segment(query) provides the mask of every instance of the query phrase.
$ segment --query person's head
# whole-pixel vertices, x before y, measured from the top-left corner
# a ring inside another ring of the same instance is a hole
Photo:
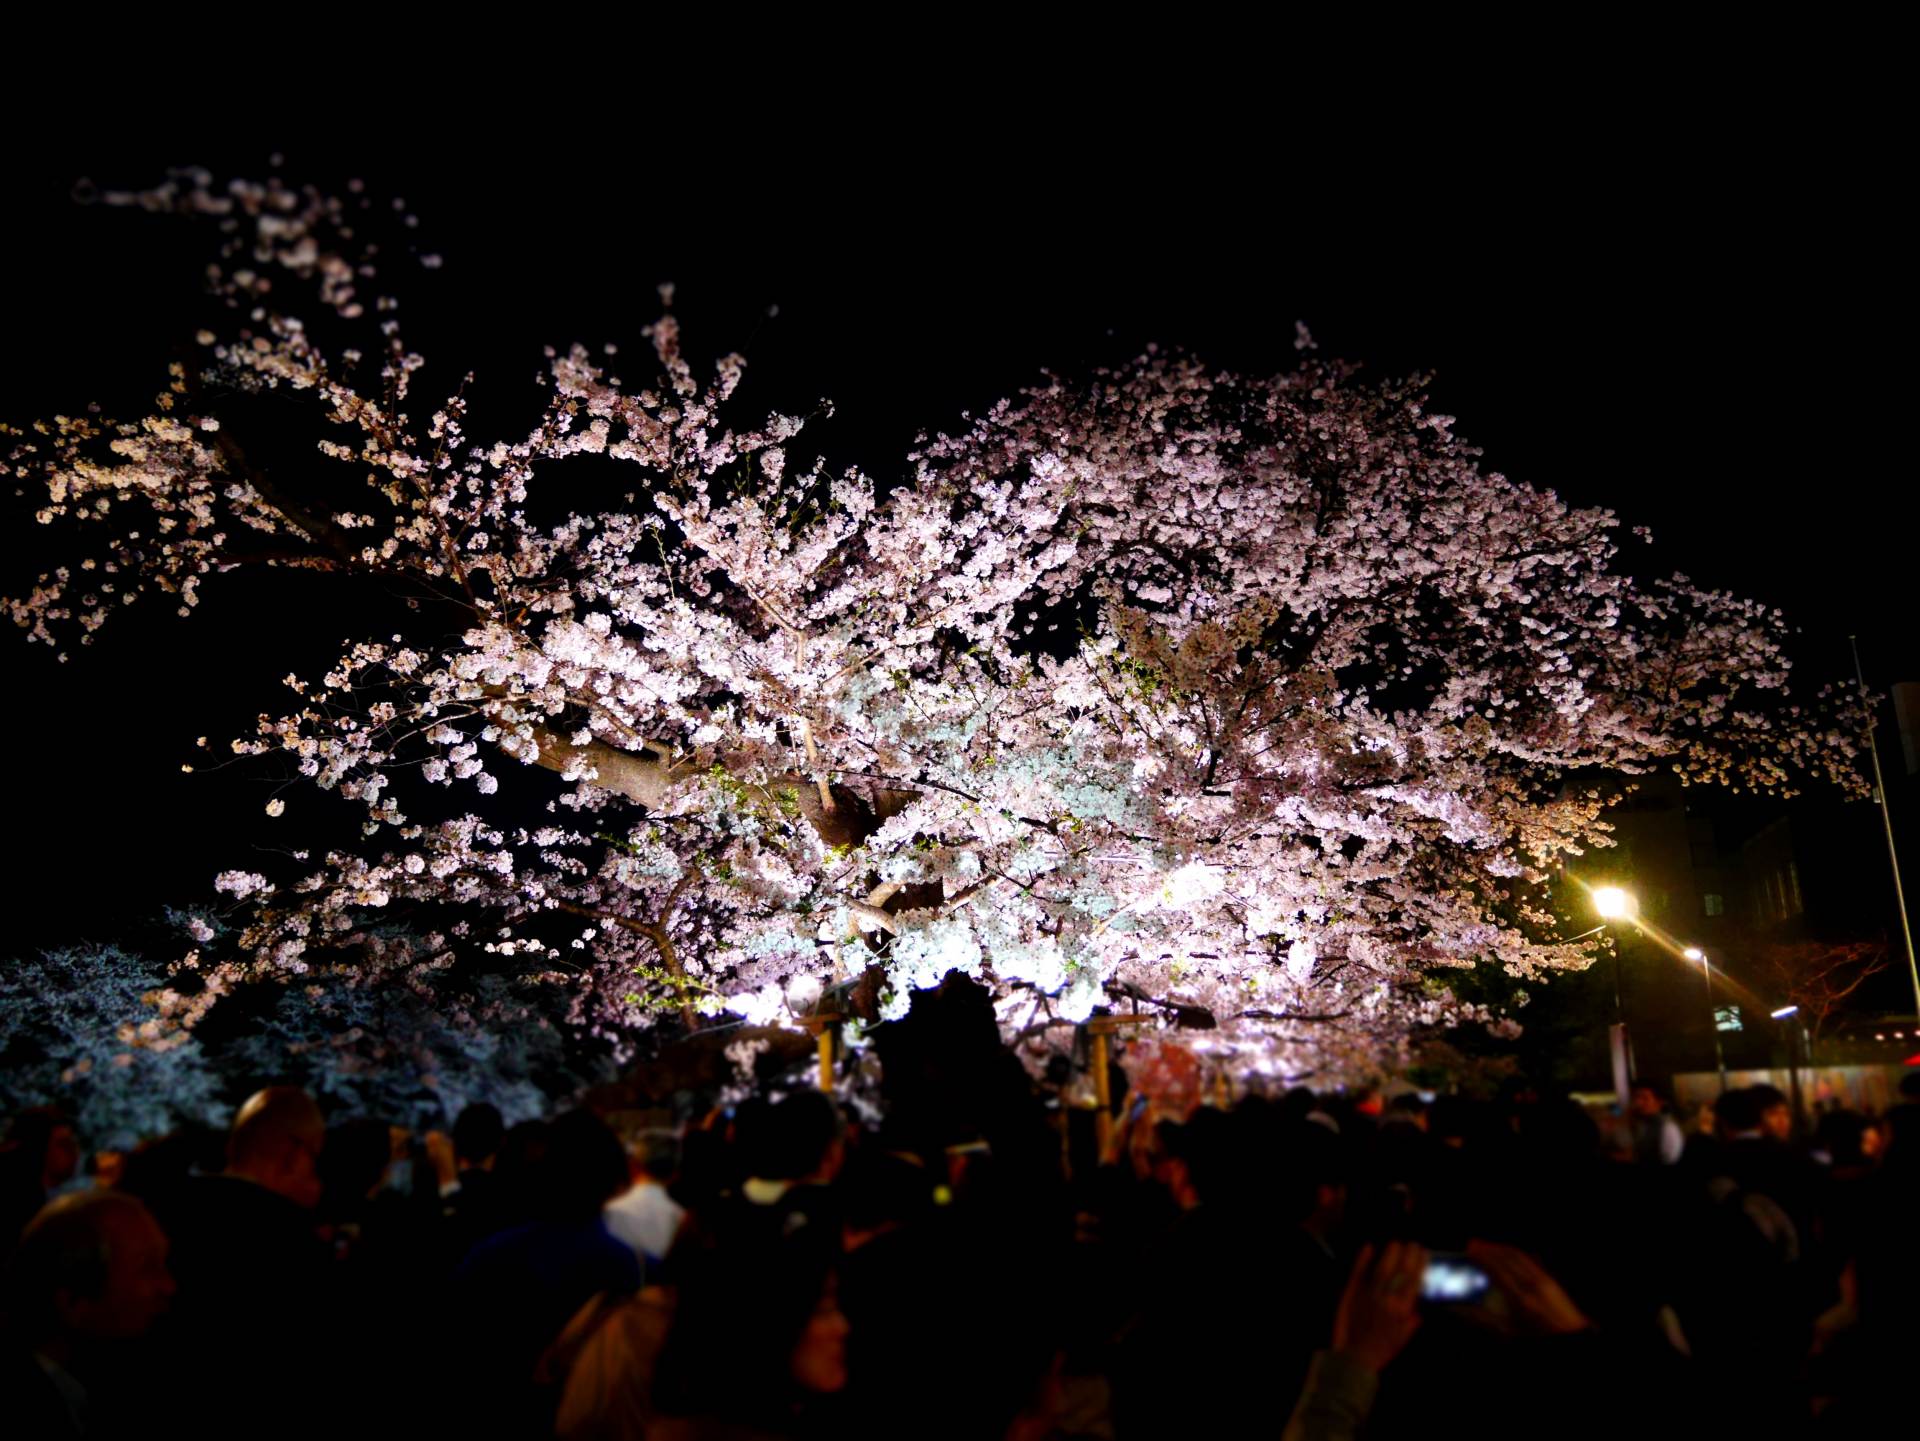
[[[1731,1140],[1737,1136],[1757,1136],[1761,1130],[1761,1114],[1763,1110],[1758,1086],[1742,1086],[1721,1096],[1715,1104],[1715,1114],[1720,1122],[1720,1133]]]
[[[1664,1109],[1664,1101],[1652,1087],[1643,1085],[1634,1088],[1631,1096],[1630,1109],[1634,1115],[1645,1118],[1651,1118],[1660,1115]]]
[[[629,1183],[628,1159],[617,1137],[595,1113],[579,1108],[557,1118],[548,1129],[548,1142],[542,1177],[543,1204],[541,1208],[548,1219],[583,1223],[597,1217],[605,1203],[626,1189]]]
[[[1886,1148],[1886,1132],[1881,1123],[1876,1121],[1867,1121],[1862,1124],[1859,1136],[1859,1159],[1861,1163],[1870,1163],[1880,1159]]]
[[[1599,1126],[1586,1109],[1571,1097],[1563,1096],[1537,1104],[1523,1113],[1522,1138],[1536,1159],[1558,1165],[1578,1164],[1589,1160],[1599,1153],[1601,1138]]]
[[[1859,1166],[1867,1160],[1863,1141],[1868,1128],[1865,1118],[1857,1112],[1843,1109],[1830,1109],[1820,1116],[1816,1129],[1816,1141],[1826,1153],[1830,1164],[1836,1167]]]
[[[1345,1218],[1350,1168],[1348,1154],[1339,1136],[1325,1127],[1309,1124],[1290,1128],[1281,1146],[1281,1184],[1277,1200],[1282,1215],[1324,1238],[1332,1234]]]
[[[1760,1130],[1769,1138],[1783,1142],[1792,1139],[1794,1125],[1793,1111],[1788,1097],[1773,1086],[1764,1084],[1752,1088],[1758,1110]]]
[[[735,1117],[735,1136],[744,1175],[771,1180],[828,1182],[834,1177],[844,1157],[841,1116],[831,1099],[818,1091],[805,1090],[792,1093],[776,1105],[751,1101],[740,1106]]]
[[[1435,1139],[1448,1146],[1463,1147],[1483,1140],[1486,1130],[1486,1108],[1481,1104],[1458,1095],[1439,1095],[1428,1112],[1428,1131]]]
[[[835,1184],[840,1194],[844,1248],[850,1251],[879,1235],[923,1220],[931,1212],[937,1178],[918,1157],[883,1150],[871,1141],[852,1152]]]
[[[1428,1105],[1417,1092],[1409,1091],[1396,1095],[1387,1106],[1383,1118],[1390,1123],[1410,1125],[1424,1131],[1428,1125]]]
[[[301,1207],[316,1207],[322,1194],[318,1165],[327,1133],[319,1107],[310,1095],[295,1086],[274,1086],[255,1093],[240,1107],[228,1139],[228,1172],[252,1180]]]
[[[1154,1172],[1177,1205],[1186,1210],[1204,1204],[1218,1207],[1233,1203],[1246,1191],[1247,1150],[1242,1149],[1240,1131],[1253,1125],[1214,1108],[1199,1108],[1182,1123],[1161,1122],[1155,1133],[1160,1153]]]
[[[31,1344],[61,1351],[140,1338],[163,1312],[176,1288],[166,1265],[168,1240],[142,1202],[121,1192],[101,1190],[56,1198],[25,1227],[7,1273],[7,1310]]]
[[[373,1194],[384,1181],[391,1156],[392,1145],[388,1124],[376,1118],[355,1118],[328,1128],[318,1166],[323,1191],[329,1206],[350,1211]]]
[[[619,1138],[627,1154],[631,1178],[636,1182],[651,1182],[662,1185],[671,1185],[680,1171],[681,1140],[677,1131],[663,1126],[644,1124],[623,1124],[618,1129]]]
[[[452,1137],[457,1163],[461,1169],[490,1169],[505,1135],[504,1120],[498,1108],[486,1102],[475,1102],[464,1107],[454,1122]]]
[[[71,1121],[64,1113],[53,1107],[34,1107],[16,1113],[8,1127],[4,1146],[33,1177],[43,1191],[50,1191],[65,1183],[74,1173],[81,1157],[78,1139]]]
[[[1886,1160],[1909,1174],[1920,1167],[1920,1105],[1903,1103],[1890,1107],[1881,1119],[1882,1145],[1881,1150]]]
[[[127,1157],[117,1189],[137,1196],[151,1205],[169,1195],[194,1175],[216,1173],[225,1165],[226,1137],[213,1127],[189,1123],[161,1136],[143,1142]]]
[[[1183,1210],[1193,1209],[1200,1204],[1200,1196],[1192,1178],[1191,1164],[1181,1134],[1185,1127],[1180,1123],[1169,1119],[1160,1121],[1152,1129],[1150,1139],[1141,1146],[1141,1159],[1150,1178],[1161,1186],[1177,1207]]]

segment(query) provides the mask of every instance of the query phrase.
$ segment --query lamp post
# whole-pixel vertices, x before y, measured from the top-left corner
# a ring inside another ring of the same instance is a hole
[[[1710,1033],[1713,1040],[1716,1068],[1718,1073],[1720,1094],[1724,1096],[1728,1088],[1728,1079],[1717,1013],[1713,1003],[1711,962],[1704,951],[1695,945],[1683,949],[1682,955],[1686,960],[1701,964],[1705,981]]]
[[[1800,1079],[1800,1051],[1807,1051],[1806,1061],[1811,1065],[1810,1048],[1804,1023],[1798,1020],[1799,1006],[1788,1005],[1771,1011],[1769,1016],[1776,1021],[1793,1023],[1787,1030],[1787,1042],[1789,1065],[1789,1086],[1796,1127],[1804,1126],[1805,1120],[1802,1110],[1802,1089]],[[1796,1047],[1796,1032],[1801,1044]]]
[[[1622,1003],[1620,962],[1616,941],[1613,959],[1614,993],[1616,1017],[1609,1034],[1613,1077],[1621,1115],[1627,1115],[1630,1107],[1633,1069],[1630,1044]],[[1609,885],[1592,889],[1591,896],[1596,912],[1604,923],[1629,919],[1637,908],[1634,897],[1622,887]]]
[[[1911,923],[1908,914],[1895,842],[1895,835],[1878,756],[1875,726],[1860,661],[1856,636],[1850,636],[1860,698],[1865,709],[1865,728],[1872,765],[1873,797],[1880,811],[1892,873],[1896,906],[1899,912],[1906,955],[1915,999],[1916,1015],[1920,1015],[1920,962],[1916,962],[1916,952]]]

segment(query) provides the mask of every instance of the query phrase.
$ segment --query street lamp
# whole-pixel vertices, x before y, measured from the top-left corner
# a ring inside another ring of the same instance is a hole
[[[1810,1041],[1804,1022],[1795,1021],[1794,1025],[1787,1029],[1787,1044],[1789,1063],[1789,1088],[1796,1127],[1804,1125],[1802,1090],[1800,1079],[1800,1067],[1803,1052],[1806,1065],[1811,1066]],[[1771,1011],[1770,1018],[1783,1023],[1797,1016],[1800,1009],[1797,1004],[1790,1004]],[[1796,1047],[1796,1031],[1799,1043]]]
[[[1604,920],[1624,919],[1630,916],[1636,908],[1633,896],[1622,888],[1615,886],[1601,886],[1591,893],[1596,912]]]
[[[1614,1081],[1622,1116],[1628,1114],[1631,1098],[1632,1066],[1630,1046],[1622,1003],[1620,959],[1617,942],[1613,949],[1613,965],[1616,1019],[1610,1030],[1610,1049]],[[1638,907],[1632,894],[1619,886],[1609,885],[1592,889],[1590,893],[1596,912],[1604,923],[1630,919]]]
[[[1711,962],[1704,951],[1696,946],[1688,946],[1682,951],[1683,959],[1701,964],[1705,981],[1710,1032],[1712,1036],[1721,1096],[1725,1095],[1729,1087],[1717,1012],[1713,1003]]]

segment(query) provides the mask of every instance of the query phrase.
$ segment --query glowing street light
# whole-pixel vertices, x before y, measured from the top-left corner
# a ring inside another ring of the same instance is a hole
[[[1799,1007],[1795,1005],[1789,1005],[1770,1012],[1770,1018],[1777,1020],[1785,1019],[1798,1013]]]
[[[1592,899],[1597,913],[1605,920],[1623,919],[1631,916],[1636,908],[1633,896],[1622,888],[1615,886],[1602,886],[1592,891]]]
[[[1682,951],[1683,958],[1691,962],[1703,962],[1706,954],[1699,948],[1695,946],[1689,946]]]

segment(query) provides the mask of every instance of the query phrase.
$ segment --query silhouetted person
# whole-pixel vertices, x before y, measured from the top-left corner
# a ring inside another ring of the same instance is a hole
[[[328,1427],[323,1379],[332,1361],[322,1348],[340,1349],[351,1337],[332,1314],[330,1257],[316,1230],[325,1124],[314,1100],[301,1089],[281,1086],[258,1091],[239,1108],[229,1136],[227,1169],[220,1175],[191,1177],[156,1202],[161,1223],[172,1244],[172,1264],[180,1292],[165,1330],[167,1370],[185,1376],[216,1366],[216,1383],[205,1388],[194,1416],[204,1435],[258,1435],[263,1429],[286,1435],[324,1434]]]
[[[1115,1376],[1115,1408],[1125,1436],[1254,1435],[1275,1429],[1274,1398],[1295,1395],[1316,1349],[1325,1348],[1347,1271],[1339,1251],[1348,1190],[1348,1159],[1339,1136],[1319,1124],[1283,1122],[1276,1107],[1256,1103],[1229,1113],[1199,1110],[1171,1137],[1197,1200],[1145,1254],[1138,1319],[1126,1340]],[[1233,1315],[1256,1305],[1260,1324],[1208,1329],[1209,1379],[1196,1385],[1193,1370],[1175,1360],[1192,1341],[1195,1318]],[[1251,1233],[1263,1236],[1259,1246],[1245,1244]]]
[[[1642,1085],[1635,1088],[1632,1094],[1630,1109],[1634,1159],[1643,1164],[1678,1164],[1685,1151],[1685,1137],[1678,1123],[1668,1111],[1661,1097],[1652,1087]]]
[[[433,1168],[441,1219],[436,1244],[436,1265],[442,1276],[449,1276],[475,1245],[524,1218],[510,1216],[506,1188],[497,1169],[506,1132],[499,1110],[487,1102],[464,1106],[449,1135],[434,1131],[425,1138],[426,1151]]]
[[[821,1407],[847,1385],[847,1322],[838,1305],[832,1246],[813,1228],[787,1238],[756,1237],[684,1257],[673,1316],[654,1375],[653,1420],[646,1433],[650,1441],[771,1441],[826,1433]],[[911,1418],[900,1417],[900,1434],[915,1434]]]
[[[210,1127],[189,1124],[159,1137],[142,1142],[126,1158],[116,1189],[139,1197],[157,1214],[166,1208],[166,1199],[197,1173],[216,1173],[226,1166],[226,1135]]]
[[[630,1186],[605,1206],[605,1219],[609,1231],[632,1248],[647,1268],[656,1268],[666,1259],[686,1212],[668,1193],[678,1171],[679,1141],[672,1131],[642,1128],[625,1142],[629,1161]]]
[[[81,1155],[72,1122],[61,1112],[50,1107],[34,1107],[15,1114],[0,1145],[0,1261],[10,1252],[25,1225],[39,1211],[54,1191],[73,1176]]]
[[[481,1242],[459,1267],[452,1284],[453,1323],[460,1337],[454,1361],[462,1379],[456,1390],[475,1410],[465,1420],[491,1434],[538,1435],[551,1427],[556,1394],[535,1384],[535,1369],[541,1355],[583,1305],[598,1294],[635,1292],[642,1281],[639,1259],[629,1247],[608,1233],[601,1214],[606,1202],[626,1186],[628,1161],[614,1134],[591,1112],[575,1111],[560,1117],[547,1131],[544,1159],[529,1175],[536,1218]]]
[[[176,1289],[167,1265],[168,1241],[145,1206],[133,1197],[105,1190],[58,1198],[42,1210],[25,1229],[5,1276],[6,1350],[0,1371],[0,1422],[10,1438],[108,1437],[146,1432],[151,1423],[140,1375],[131,1368],[132,1350],[166,1309]]]
[[[1711,1173],[1700,1188],[1695,1213],[1683,1213],[1685,1270],[1676,1278],[1678,1314],[1693,1356],[1706,1384],[1727,1412],[1729,1430],[1750,1434],[1791,1434],[1808,1420],[1803,1374],[1816,1310],[1808,1283],[1808,1223],[1796,1214],[1803,1192],[1790,1151],[1770,1133],[1765,1117],[1779,1093],[1769,1086],[1729,1090],[1715,1105],[1722,1141]]]

